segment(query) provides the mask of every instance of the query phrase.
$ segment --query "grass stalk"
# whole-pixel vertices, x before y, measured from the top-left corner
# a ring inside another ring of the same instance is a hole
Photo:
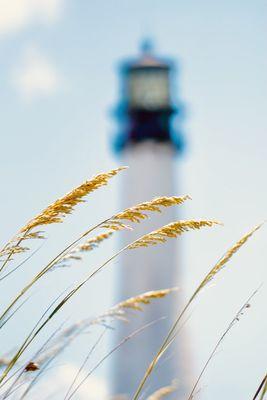
[[[88,281],[108,265],[112,261],[125,251],[130,249],[134,249],[141,246],[138,245],[143,242],[144,236],[146,239],[144,246],[146,247],[150,239],[149,234],[141,237],[130,243],[124,247],[114,254],[79,283],[65,296],[55,308],[41,324],[38,328],[39,320],[33,329],[27,337],[17,352],[11,360],[5,369],[0,377],[0,385],[4,381],[10,371],[21,356],[28,347],[33,341],[40,332],[47,324],[61,309]],[[181,221],[179,226],[179,220],[178,222],[164,226],[156,231],[158,236],[158,232],[164,232],[164,240],[165,242],[167,237],[176,237],[185,231],[192,229],[199,229],[203,226],[212,226],[214,222],[208,221]],[[151,234],[152,240],[151,244],[154,245],[153,239],[155,235],[155,230]],[[176,225],[171,230],[169,234],[170,225]],[[46,310],[45,314],[48,312]],[[43,316],[40,318],[43,319]]]
[[[85,382],[94,371],[108,358],[123,345],[131,339],[146,329],[152,326],[156,323],[160,321],[162,318],[161,318],[146,324],[140,328],[137,329],[123,339],[114,347],[90,370],[85,377],[78,385],[66,400],[71,400],[72,397],[76,394],[79,389]]]
[[[176,329],[182,318],[192,303],[198,295],[201,290],[210,282],[232,257],[262,225],[263,224],[258,225],[246,234],[228,250],[209,272],[197,287],[179,315],[175,321],[164,339],[162,344],[151,362],[146,370],[144,375],[137,388],[137,389],[132,398],[132,400],[136,400],[139,398],[145,384],[154,369],[160,358],[165,352],[169,346],[169,344],[175,336]]]
[[[219,339],[205,363],[189,395],[188,400],[192,400],[195,392],[200,381],[204,373],[219,347],[229,332],[243,314],[243,313],[246,309],[250,307],[250,303],[251,299],[255,296],[258,290],[257,288],[252,294],[246,301],[239,310]]]

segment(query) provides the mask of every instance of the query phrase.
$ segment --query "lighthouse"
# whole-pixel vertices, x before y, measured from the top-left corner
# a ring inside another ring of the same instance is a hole
[[[180,194],[175,171],[175,158],[181,154],[182,148],[181,134],[173,128],[173,118],[175,114],[179,116],[179,107],[175,106],[172,81],[174,70],[173,62],[156,56],[150,44],[146,41],[142,47],[140,57],[124,62],[121,67],[121,100],[117,110],[117,115],[120,126],[120,133],[116,136],[115,149],[124,165],[129,165],[129,169],[123,178],[120,194],[122,209],[152,199],[158,196],[170,196]],[[181,306],[181,295],[178,291],[145,307],[143,311],[130,316],[130,323],[118,323],[115,333],[117,343],[135,330],[151,322],[152,325],[130,340],[116,352],[113,359],[112,370],[113,393],[131,398],[146,369],[161,344]],[[181,286],[181,257],[179,257],[179,241],[169,241],[163,245],[144,249],[137,249],[122,256],[116,278],[117,300],[120,301],[147,291]],[[164,386],[170,385],[173,379],[178,379],[179,394],[182,392],[186,379],[184,366],[188,364],[185,348],[185,341],[179,337],[168,353],[164,356],[151,376],[145,390],[147,395]],[[177,209],[168,208],[158,215],[152,214],[149,219],[135,226],[133,230],[122,237],[123,245],[159,227],[177,219]],[[173,398],[177,398],[177,393]]]

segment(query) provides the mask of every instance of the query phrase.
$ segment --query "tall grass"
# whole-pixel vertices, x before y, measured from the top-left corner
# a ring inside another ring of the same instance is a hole
[[[107,267],[124,252],[133,251],[137,248],[164,244],[167,240],[174,239],[188,231],[214,227],[220,224],[217,220],[206,219],[198,220],[191,219],[172,222],[129,243],[104,261],[101,265],[97,266],[74,286],[60,294],[53,302],[49,304],[36,322],[32,321],[32,327],[24,340],[19,338],[15,348],[9,356],[5,358],[6,349],[1,349],[0,362],[2,369],[0,377],[0,399],[12,398],[19,399],[30,398],[33,389],[38,385],[40,377],[44,375],[53,361],[67,348],[87,329],[96,325],[104,326],[104,330],[96,343],[92,345],[75,377],[63,399],[68,400],[74,396],[84,382],[106,358],[134,336],[140,333],[146,326],[133,332],[112,349],[89,371],[84,379],[77,384],[78,377],[84,369],[92,353],[98,346],[112,321],[119,319],[124,323],[129,317],[128,310],[141,311],[145,305],[149,306],[150,302],[172,294],[176,288],[164,288],[160,290],[148,292],[125,300],[98,316],[79,321],[64,329],[64,323],[50,335],[31,358],[22,361],[22,357],[34,343],[41,333],[45,334],[47,326],[50,322],[80,290],[85,285],[97,274]],[[9,334],[9,320],[16,318],[16,312],[24,306],[31,289],[47,276],[48,272],[61,267],[63,274],[65,265],[70,265],[74,261],[82,259],[84,253],[92,251],[104,241],[108,240],[114,233],[127,229],[134,229],[134,225],[141,222],[155,212],[162,212],[164,208],[183,204],[190,196],[182,196],[160,197],[135,205],[109,217],[90,227],[64,248],[36,273],[1,312],[0,317],[0,327],[5,335]],[[23,262],[15,266],[17,254],[29,252],[31,240],[43,240],[45,236],[44,228],[48,225],[62,223],[67,215],[72,213],[78,204],[85,201],[86,196],[108,184],[110,179],[123,171],[126,167],[121,167],[98,175],[80,185],[64,196],[54,202],[24,225],[0,250],[0,281],[3,285],[7,277],[17,272],[18,268],[24,268],[31,256],[27,256]],[[212,280],[231,259],[234,255],[262,225],[258,225],[236,242],[210,270],[197,287],[163,340],[160,348],[148,367],[132,398],[134,400],[139,398],[147,381],[152,373],[159,360],[175,339],[180,328],[180,321],[202,289]],[[149,396],[147,400],[156,400],[167,396],[176,390],[176,384],[171,384],[158,390]],[[261,400],[266,392],[266,378],[258,389]],[[191,400],[200,378],[201,374],[188,398]],[[102,230],[94,236],[90,235],[97,230]]]

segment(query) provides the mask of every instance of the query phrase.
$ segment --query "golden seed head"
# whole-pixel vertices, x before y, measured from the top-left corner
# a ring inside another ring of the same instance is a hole
[[[138,296],[130,298],[120,303],[116,306],[116,308],[121,309],[132,309],[141,311],[142,309],[142,304],[148,304],[150,303],[152,299],[157,299],[165,297],[166,295],[175,290],[177,290],[177,288],[173,288],[171,289],[159,290],[146,292]]]
[[[122,221],[127,221],[135,223],[138,223],[149,217],[144,211],[153,212],[161,212],[161,207],[168,207],[181,204],[187,200],[191,198],[187,194],[186,196],[178,197],[174,196],[170,197],[159,197],[147,202],[140,203],[117,214],[103,224],[102,227],[114,230],[129,229],[129,226],[124,224]]]
[[[166,242],[168,238],[175,238],[185,232],[192,230],[197,230],[203,227],[211,227],[220,224],[218,221],[202,220],[197,220],[199,221],[193,220],[184,221],[180,221],[174,222],[164,226],[159,229],[152,232],[143,236],[128,246],[128,249],[134,249],[140,247],[148,247],[148,246]]]
[[[113,231],[110,231],[103,233],[96,236],[87,240],[82,244],[76,247],[78,252],[89,251],[93,250],[96,247],[102,242],[110,237],[113,233]]]
[[[53,269],[60,266],[66,266],[65,262],[72,260],[80,260],[82,259],[81,254],[82,252],[86,252],[91,251],[95,248],[102,242],[112,236],[114,232],[113,231],[110,231],[103,233],[96,236],[92,238],[87,239],[84,243],[78,245],[71,250],[61,258],[60,258],[56,264],[55,264]]]
[[[114,169],[106,173],[102,173],[97,175],[90,180],[83,183],[79,186],[74,189],[70,192],[50,205],[21,229],[20,233],[24,233],[29,231],[38,226],[51,224],[56,223],[61,223],[64,217],[72,212],[75,206],[79,203],[84,202],[84,197],[90,193],[107,184],[110,178],[118,174],[120,171],[125,169],[127,167],[119,167],[121,168]]]
[[[207,275],[201,283],[198,289],[199,290],[205,286],[208,282],[212,280],[215,275],[220,271],[233,256],[247,241],[262,225],[261,223],[260,225],[258,225],[246,234],[229,249],[224,255],[215,265]]]
[[[97,318],[93,323],[99,323],[111,318],[114,319],[119,319],[127,321],[125,316],[128,310],[133,309],[131,310],[141,311],[143,310],[142,305],[146,305],[151,303],[151,301],[155,299],[159,299],[164,297],[170,293],[177,290],[177,288],[170,288],[166,289],[159,290],[146,292],[142,294],[128,299],[119,303],[113,307],[105,313]]]
[[[0,257],[9,256],[11,254],[17,254],[22,253],[29,250],[29,248],[27,247],[25,247],[18,245],[11,246],[13,245],[6,247],[5,249],[1,250],[0,255]]]

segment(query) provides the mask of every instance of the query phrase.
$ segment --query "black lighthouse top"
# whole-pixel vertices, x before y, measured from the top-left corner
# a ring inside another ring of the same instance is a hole
[[[117,115],[121,124],[121,133],[117,136],[115,145],[116,151],[120,150],[129,145],[134,145],[148,140],[156,142],[168,142],[180,150],[182,144],[180,135],[173,134],[172,130],[171,121],[173,114],[177,112],[179,108],[174,108],[172,103],[171,88],[171,73],[173,69],[172,63],[157,57],[153,53],[150,43],[145,42],[142,47],[142,54],[136,59],[128,61],[122,64],[121,69],[122,96],[120,105],[117,109]]]

